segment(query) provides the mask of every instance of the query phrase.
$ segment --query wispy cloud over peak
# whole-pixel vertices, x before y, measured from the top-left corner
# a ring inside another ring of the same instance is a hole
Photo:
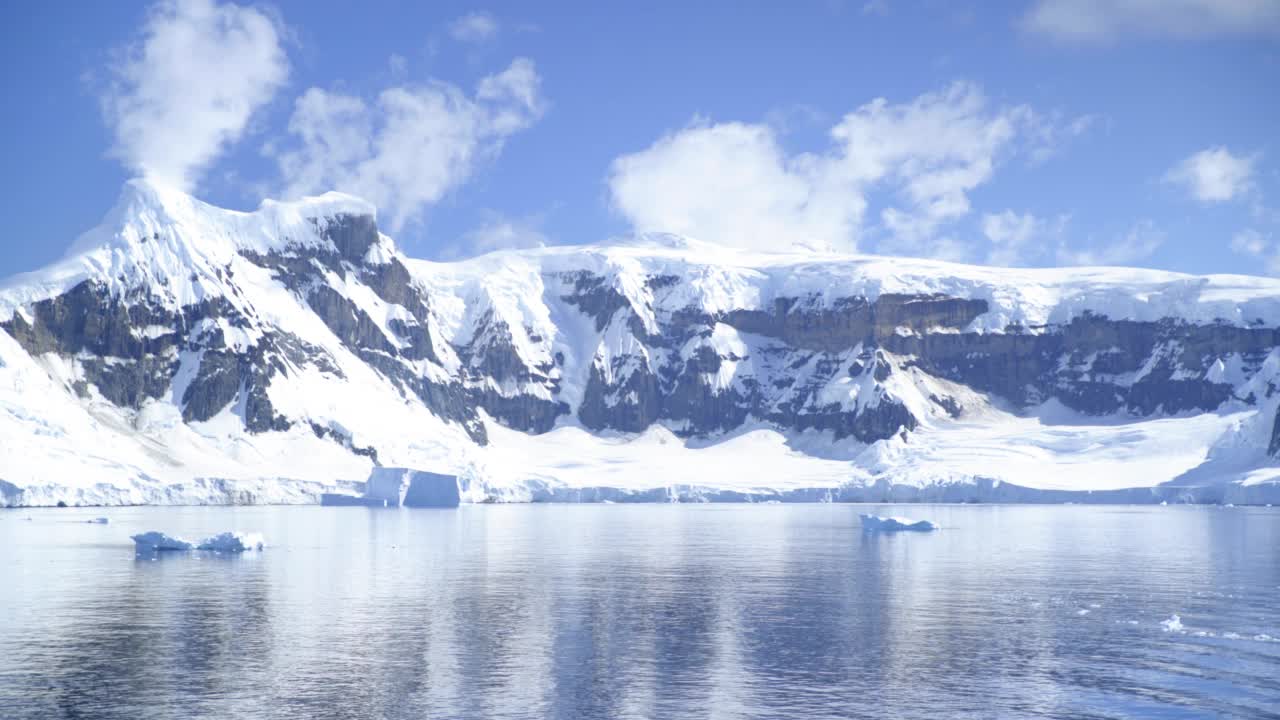
[[[100,98],[104,116],[116,139],[110,152],[134,170],[153,179],[188,190],[196,185],[202,173],[227,147],[242,136],[254,112],[267,103],[288,79],[289,63],[283,47],[281,30],[273,18],[256,9],[206,0],[164,0],[151,8],[138,42],[120,50],[118,60],[110,68],[112,80]]]
[[[477,164],[498,154],[509,136],[530,126],[540,117],[544,103],[540,91],[540,79],[531,60],[517,57],[504,71],[482,78],[473,97],[455,86],[441,81],[391,87],[379,93],[372,107],[362,98],[313,87],[297,100],[288,130],[297,140],[291,147],[266,150],[277,159],[287,197],[334,189],[360,196],[378,205],[394,231],[421,217],[425,210],[471,176]]]

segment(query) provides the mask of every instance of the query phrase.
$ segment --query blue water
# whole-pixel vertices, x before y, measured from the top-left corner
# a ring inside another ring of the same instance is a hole
[[[456,511],[301,507],[68,509],[0,511],[0,718],[295,718],[1278,717],[1280,709],[1280,510],[1265,508],[1022,506],[675,505],[468,506]],[[240,558],[195,554],[137,557],[127,536],[149,528],[195,538],[231,528],[263,532],[269,548]],[[944,528],[933,534],[863,535],[856,514],[870,510],[932,519]],[[112,519],[108,526],[82,522],[100,514]],[[1176,613],[1182,631],[1160,625]]]

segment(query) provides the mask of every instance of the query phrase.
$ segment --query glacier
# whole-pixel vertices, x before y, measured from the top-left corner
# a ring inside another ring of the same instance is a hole
[[[1280,280],[1248,276],[1202,276],[1129,268],[1009,269],[880,256],[748,252],[669,235],[643,235],[595,244],[500,251],[453,263],[408,258],[377,226],[375,207],[339,192],[290,202],[265,201],[251,213],[221,209],[151,181],[131,180],[99,226],[82,235],[54,265],[0,282],[0,443],[0,506],[56,505],[317,503],[323,493],[360,496],[375,468],[428,467],[455,478],[461,502],[739,501],[1280,503]]]

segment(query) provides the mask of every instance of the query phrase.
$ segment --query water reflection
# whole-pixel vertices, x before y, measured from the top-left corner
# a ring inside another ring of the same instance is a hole
[[[857,506],[519,506],[464,508],[458,511],[374,511],[358,508],[129,509],[117,511],[110,526],[82,527],[64,520],[78,511],[34,512],[31,523],[0,520],[0,621],[0,717],[307,717],[646,718],[1023,716],[1100,717],[1168,712],[1275,715],[1280,692],[1280,643],[1254,637],[1280,637],[1274,598],[1280,583],[1280,512],[1264,509],[1043,507],[918,507],[945,528],[934,535],[864,535],[857,530]],[[128,534],[153,527],[195,537],[230,527],[263,531],[270,545],[261,555],[163,554],[153,559],[132,554]],[[1188,632],[1167,634],[1158,623],[1177,611]]]

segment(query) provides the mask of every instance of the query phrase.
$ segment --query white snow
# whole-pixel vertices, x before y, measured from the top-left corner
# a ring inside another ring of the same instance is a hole
[[[860,514],[862,530],[871,532],[920,531],[924,532],[936,530],[937,526],[932,522],[925,520],[914,520],[902,517],[879,516],[868,514]]]

